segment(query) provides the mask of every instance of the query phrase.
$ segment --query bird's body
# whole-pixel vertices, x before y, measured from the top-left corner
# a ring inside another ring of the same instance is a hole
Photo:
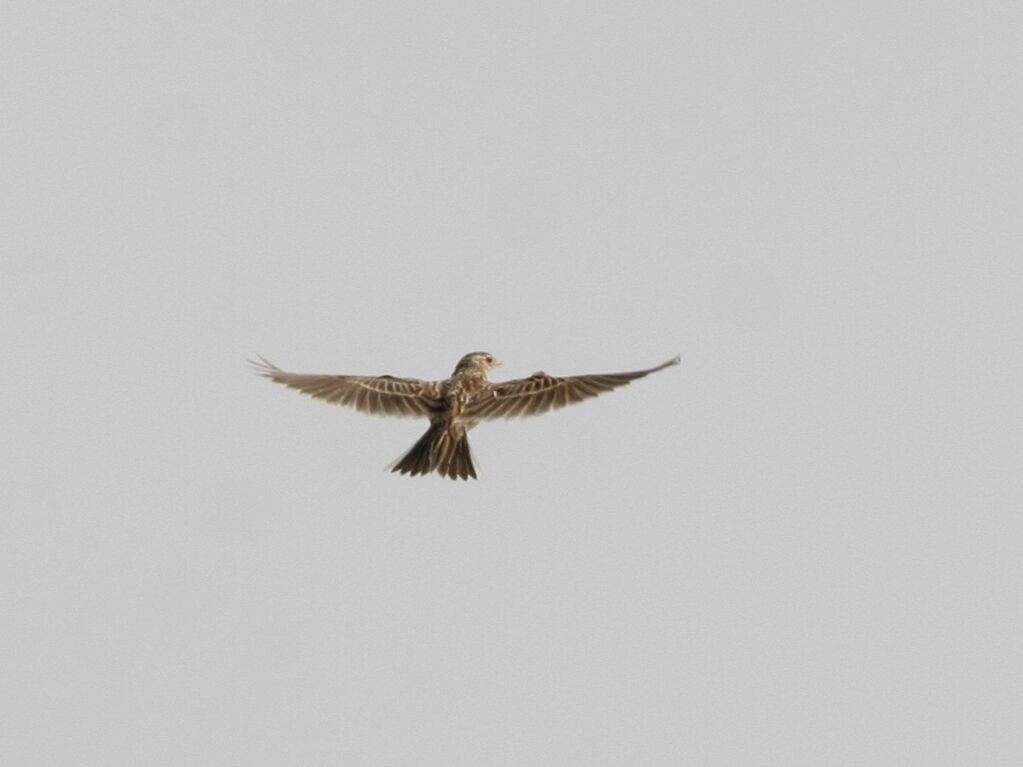
[[[392,471],[415,476],[435,471],[452,479],[477,477],[466,435],[467,431],[483,420],[536,415],[601,394],[679,362],[677,357],[657,367],[634,372],[588,375],[558,378],[539,371],[528,378],[490,384],[488,374],[498,363],[490,353],[472,352],[461,358],[450,378],[439,381],[427,381],[389,376],[308,375],[288,373],[264,360],[255,364],[261,375],[320,399],[373,414],[400,416],[426,416],[431,426],[415,445],[393,466]]]

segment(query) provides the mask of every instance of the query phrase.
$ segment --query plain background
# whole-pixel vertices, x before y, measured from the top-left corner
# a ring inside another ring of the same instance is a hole
[[[2,452],[0,762],[11,765],[1017,765],[1023,761],[1021,331],[1023,172],[1020,133],[1023,10],[1016,3],[131,3],[5,2],[0,25],[2,84]],[[445,377],[462,354],[479,348],[506,361],[498,377],[630,370],[682,354],[684,364],[589,403],[538,419],[484,424],[471,437],[487,475],[477,483],[397,477],[382,470],[426,429],[420,421],[375,419],[312,401],[253,376],[243,361],[258,351],[288,370]]]

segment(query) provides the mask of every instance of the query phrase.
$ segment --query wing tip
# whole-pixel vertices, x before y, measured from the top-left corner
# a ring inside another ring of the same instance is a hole
[[[658,366],[653,368],[651,372],[655,372],[666,368],[671,366],[680,365],[681,363],[681,355],[679,354]]]
[[[261,354],[256,353],[257,360],[249,359],[245,361],[260,375],[267,377],[271,377],[276,373],[282,370],[268,361]]]

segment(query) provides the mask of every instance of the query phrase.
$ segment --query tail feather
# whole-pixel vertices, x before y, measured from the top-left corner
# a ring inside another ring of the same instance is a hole
[[[466,480],[477,476],[467,438],[464,429],[451,430],[441,422],[431,424],[427,431],[393,467],[391,471],[413,476],[424,475],[435,471],[446,477]]]
[[[473,463],[467,437],[463,431],[460,437],[455,440],[450,458],[447,463],[447,469],[445,473],[444,464],[440,465],[438,469],[441,473],[454,479],[456,475],[466,481],[469,477],[476,478],[476,473]]]
[[[432,424],[428,430],[395,464],[391,470],[403,474],[408,474],[412,476],[429,473],[431,469],[431,455],[433,443],[443,430],[443,426],[439,424]]]

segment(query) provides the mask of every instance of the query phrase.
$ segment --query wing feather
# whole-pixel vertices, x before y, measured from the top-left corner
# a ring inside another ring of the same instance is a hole
[[[649,369],[622,373],[596,374],[566,377],[555,377],[541,372],[527,378],[498,383],[490,384],[468,401],[464,414],[467,418],[477,420],[533,416],[592,398],[680,362],[680,358],[676,357],[661,365]]]
[[[442,408],[443,403],[438,382],[388,376],[363,376],[298,374],[284,371],[261,357],[252,363],[259,374],[285,386],[330,403],[353,408],[362,412],[378,415],[419,417],[432,415]]]

